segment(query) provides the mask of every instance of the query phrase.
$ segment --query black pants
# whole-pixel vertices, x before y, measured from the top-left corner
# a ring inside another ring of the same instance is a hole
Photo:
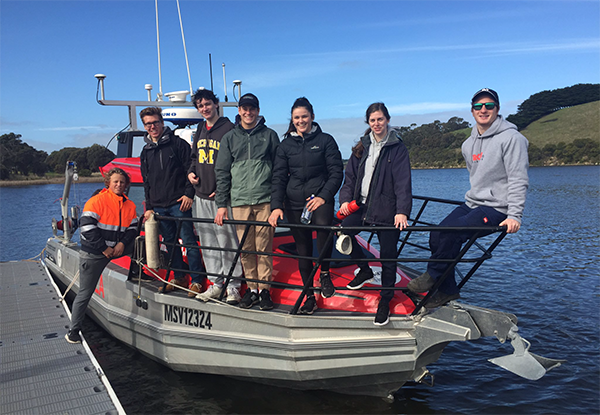
[[[379,241],[380,249],[380,258],[387,259],[397,258],[397,246],[400,234],[400,230],[383,230],[376,232]],[[381,262],[382,268],[382,276],[381,274],[382,287],[393,287],[396,282],[396,271],[397,267],[396,262]],[[361,246],[356,240],[355,235],[359,232],[353,231],[345,231],[345,233],[352,236],[352,251],[350,255],[352,259],[365,259],[366,257]],[[363,226],[362,219],[364,211],[362,205],[359,210],[345,218],[342,222],[342,226]],[[381,298],[385,300],[389,301],[394,297],[394,290],[381,290]],[[368,268],[368,262],[358,262],[359,269],[364,269]]]
[[[291,231],[295,241],[297,251],[300,256],[312,256],[313,248],[313,240],[312,236],[313,232],[311,229],[305,229],[293,228]],[[317,225],[330,226],[332,225],[334,209],[332,204],[323,204],[313,212],[311,224]],[[333,238],[331,239],[330,243],[326,244],[330,231],[317,231],[317,247],[319,254],[323,254],[323,258],[330,258],[332,254]],[[303,259],[299,259],[299,270],[304,284],[313,287],[313,281],[309,280],[312,269],[314,265],[312,260]],[[299,224],[302,211],[296,210],[286,209],[286,216],[289,222],[293,224]],[[329,271],[330,262],[323,262],[321,265],[321,272]],[[307,292],[308,297],[314,294],[312,289]]]

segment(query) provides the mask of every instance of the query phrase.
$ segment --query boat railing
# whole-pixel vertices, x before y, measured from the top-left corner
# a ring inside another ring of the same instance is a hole
[[[405,265],[435,262],[449,264],[445,272],[435,283],[426,296],[422,298],[413,294],[405,287],[385,287],[385,289],[402,291],[414,301],[416,307],[412,314],[417,314],[450,275],[454,268],[459,279],[458,285],[460,289],[467,283],[484,261],[492,257],[492,252],[506,235],[506,227],[489,226],[450,227],[433,224],[424,218],[424,213],[433,204],[448,206],[460,205],[464,202],[429,197],[413,196],[413,203],[421,203],[414,217],[409,218],[409,226],[401,232],[396,258],[377,258],[353,259],[348,256],[326,258],[323,253],[316,257],[299,255],[290,253],[253,251],[243,249],[250,227],[271,226],[268,222],[229,220],[225,220],[223,226],[244,226],[244,230],[237,249],[232,249],[209,246],[188,245],[179,243],[179,237],[173,242],[167,243],[170,254],[165,265],[168,276],[171,271],[178,271],[210,277],[224,277],[224,288],[233,280],[261,283],[265,281],[233,276],[235,267],[242,254],[264,255],[274,257],[312,260],[314,265],[308,282],[312,281],[320,266],[324,262],[350,263],[367,262],[396,262],[400,267],[416,273],[414,269]],[[235,256],[227,275],[173,268],[172,263],[174,248],[197,249],[204,251],[214,250],[235,252]],[[428,235],[432,232],[468,232],[470,236],[456,257],[448,259],[430,259],[431,250],[428,245]],[[367,233],[371,235],[366,239],[368,247],[377,231],[397,229],[392,226],[364,226],[348,227],[337,224],[326,226],[293,224],[283,221],[278,224],[278,229],[285,228],[289,229],[300,228],[329,232],[327,244],[332,243],[335,236],[347,231]],[[296,314],[302,302],[311,288],[308,284],[301,286],[275,280],[268,283],[272,286],[282,288],[301,289],[301,294],[289,313]],[[184,221],[206,223],[213,223],[213,219],[187,218],[177,218],[165,216],[156,216],[157,221],[177,221],[177,237]],[[361,290],[382,290],[381,286],[362,287]],[[485,242],[478,238],[494,234],[494,238]],[[468,264],[466,272],[461,271],[457,266],[459,264]],[[410,250],[421,254],[415,256]],[[222,297],[227,289],[222,289]],[[345,289],[345,287],[336,287],[336,289]]]

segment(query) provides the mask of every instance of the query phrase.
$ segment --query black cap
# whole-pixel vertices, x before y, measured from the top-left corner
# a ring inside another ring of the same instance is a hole
[[[481,95],[489,95],[496,103],[496,104],[500,105],[499,98],[497,92],[489,88],[483,88],[476,92],[473,96],[472,100],[472,104],[476,102]]]
[[[251,106],[257,108],[259,108],[259,100],[254,94],[248,93],[242,96],[239,101],[238,106],[238,107],[247,106]]]

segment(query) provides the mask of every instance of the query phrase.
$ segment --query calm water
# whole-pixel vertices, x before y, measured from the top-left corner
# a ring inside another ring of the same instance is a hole
[[[422,385],[404,386],[393,404],[374,398],[348,396],[327,392],[303,392],[264,386],[217,376],[173,372],[114,340],[88,319],[83,331],[128,413],[395,413],[534,414],[596,414],[600,412],[600,288],[599,246],[600,238],[600,167],[549,167],[530,169],[531,183],[523,225],[519,233],[507,237],[495,253],[461,292],[464,301],[472,304],[514,313],[519,317],[520,334],[532,342],[531,351],[547,357],[567,359],[568,363],[535,382],[520,378],[489,363],[486,359],[512,353],[512,348],[489,338],[474,342],[450,344],[437,363],[428,367],[437,381],[433,388]],[[62,185],[44,185],[19,188],[0,188],[0,261],[27,259],[40,253],[49,234],[51,218],[61,215],[57,200],[62,194]],[[467,170],[419,170],[413,172],[413,193],[461,200],[468,187]],[[99,184],[80,184],[70,198],[82,205]],[[440,211],[431,221],[439,221],[445,212]]]

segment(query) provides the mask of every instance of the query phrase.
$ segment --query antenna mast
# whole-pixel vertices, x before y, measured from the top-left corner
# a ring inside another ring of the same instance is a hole
[[[156,25],[157,41],[158,60],[159,82],[159,86],[158,101],[162,101],[163,94],[162,89],[162,81],[161,66],[160,43],[159,31],[158,12],[158,0],[155,0]]]
[[[187,53],[185,40],[183,27],[181,14],[179,0],[177,0],[177,5],[179,17],[180,26],[185,57],[187,70],[189,85],[190,91],[190,95],[193,95],[193,91],[191,78],[190,73],[188,58],[188,54]]]
[[[225,102],[228,102],[227,91],[226,77],[225,72],[225,63],[222,63],[223,75],[224,84],[224,88],[225,98],[224,97]]]

